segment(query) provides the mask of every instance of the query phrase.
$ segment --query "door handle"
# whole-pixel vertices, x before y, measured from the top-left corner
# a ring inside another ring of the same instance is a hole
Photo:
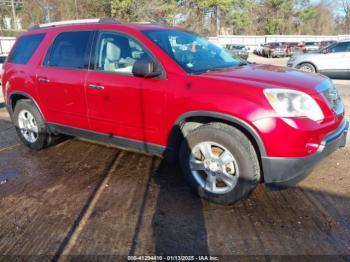
[[[49,79],[40,77],[39,76],[38,81],[44,83],[48,83],[51,81]]]
[[[89,86],[88,87],[92,89],[100,90],[104,90],[104,86],[100,85],[93,84],[89,84]]]

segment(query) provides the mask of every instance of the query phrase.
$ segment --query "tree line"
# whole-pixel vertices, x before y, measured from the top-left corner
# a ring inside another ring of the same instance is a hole
[[[59,0],[23,0],[23,4],[16,7],[16,15],[21,21],[23,29],[33,24],[42,23],[52,21],[98,17],[112,17],[124,22],[149,22],[164,23],[179,26],[209,36],[214,36],[218,34],[250,34],[254,35],[275,34],[322,34],[326,35],[339,34],[350,34],[350,0],[321,0],[317,1],[303,0]],[[11,9],[7,6],[2,6],[0,1],[0,9],[1,17],[11,16]]]

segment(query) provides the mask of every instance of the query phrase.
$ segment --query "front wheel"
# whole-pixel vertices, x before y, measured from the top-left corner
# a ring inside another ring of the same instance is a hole
[[[187,136],[182,143],[179,157],[182,170],[187,180],[198,195],[212,202],[220,204],[232,204],[248,196],[251,191],[256,187],[260,180],[260,170],[257,156],[253,146],[247,137],[236,128],[220,123],[213,123],[198,127]]]
[[[308,63],[303,63],[299,65],[298,68],[298,69],[302,71],[311,73],[315,73],[316,71],[315,67],[312,64]]]

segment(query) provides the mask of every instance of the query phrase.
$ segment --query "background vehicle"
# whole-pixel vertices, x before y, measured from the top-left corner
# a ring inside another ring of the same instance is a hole
[[[233,58],[222,48],[193,33],[166,26],[147,24],[121,24],[111,20],[79,21],[48,24],[34,27],[19,37],[5,64],[3,91],[6,105],[20,139],[31,149],[39,150],[53,144],[59,134],[85,137],[157,155],[179,160],[184,176],[197,194],[206,199],[220,204],[231,204],[247,196],[261,182],[271,189],[282,188],[293,185],[305,177],[316,163],[332,152],[345,145],[348,123],[344,118],[344,107],[335,87],[329,79],[321,76],[269,65],[248,64]]]
[[[319,53],[298,55],[291,58],[287,61],[287,66],[299,69],[303,71],[310,72],[316,72],[335,78],[339,78],[350,79],[350,40],[342,40],[327,47],[317,52]]]
[[[7,55],[3,54],[1,54],[0,57],[0,70],[2,70],[3,65],[6,59]]]
[[[262,56],[264,56],[270,58],[281,57],[285,57],[287,53],[286,52],[286,48],[282,43],[278,42],[272,42],[274,43],[269,43],[263,47],[262,52]]]
[[[240,59],[247,60],[248,56],[249,56],[247,48],[243,45],[235,44],[227,44],[226,43],[225,48],[232,56],[242,58]]]
[[[259,55],[261,56],[262,54],[262,49],[264,48],[265,44],[261,44],[255,48],[253,52],[254,54]]]
[[[304,53],[307,53],[317,51],[319,50],[319,43],[317,42],[304,42],[303,45],[303,49]]]
[[[337,41],[330,40],[328,41],[321,41],[319,45],[319,49],[322,49],[329,46],[330,45],[336,42]]]
[[[0,56],[0,87],[2,83],[3,65],[6,59],[7,55],[3,54],[1,55]]]
[[[298,54],[302,52],[300,46],[298,42],[288,42],[284,43],[284,44],[286,48],[286,56],[292,56],[296,54]]]

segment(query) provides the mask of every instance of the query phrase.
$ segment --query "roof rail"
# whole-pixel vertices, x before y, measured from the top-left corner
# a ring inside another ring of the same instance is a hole
[[[82,24],[97,23],[113,23],[117,24],[121,23],[117,20],[110,18],[99,18],[95,19],[86,19],[74,20],[70,20],[60,21],[42,24],[37,24],[30,27],[29,30],[41,29],[42,28],[54,27],[64,25]]]

